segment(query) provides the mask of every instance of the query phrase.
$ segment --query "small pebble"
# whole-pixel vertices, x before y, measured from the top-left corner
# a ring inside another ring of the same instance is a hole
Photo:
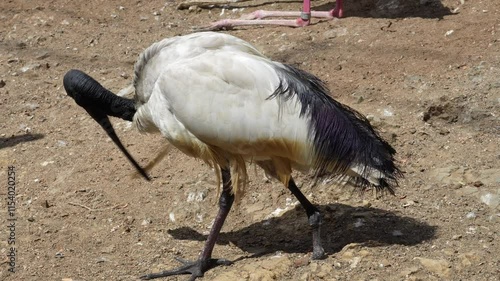
[[[471,219],[476,218],[476,214],[474,212],[470,212],[466,214],[466,218]]]
[[[56,258],[64,258],[64,254],[61,252],[57,252],[55,255]]]
[[[67,144],[68,143],[62,140],[58,140],[57,145],[60,147],[65,147]]]
[[[309,264],[310,262],[310,258],[308,256],[304,256],[304,257],[298,259],[294,261],[294,266],[298,268],[298,267],[302,267]]]

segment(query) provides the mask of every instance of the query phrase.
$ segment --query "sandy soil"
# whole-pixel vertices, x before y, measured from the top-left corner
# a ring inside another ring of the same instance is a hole
[[[250,41],[271,58],[301,67],[325,80],[335,98],[365,114],[398,151],[398,159],[405,174],[396,195],[379,198],[323,181],[312,188],[310,175],[295,175],[305,194],[318,205],[325,217],[322,234],[328,259],[310,262],[311,238],[306,216],[282,184],[267,181],[261,172],[252,173],[250,188],[240,205],[230,213],[213,256],[234,260],[235,264],[209,270],[201,280],[499,280],[500,169],[500,5],[499,1],[419,0],[347,0],[344,19],[317,22],[307,28],[251,27],[224,31]],[[275,3],[261,1],[233,4],[244,9],[200,9],[176,10],[179,1],[37,1],[3,0],[0,4],[0,176],[2,188],[0,192],[0,280],[135,280],[142,274],[175,267],[175,256],[191,259],[198,255],[216,212],[215,178],[209,167],[174,150],[151,172],[153,182],[131,177],[135,171],[94,121],[66,95],[62,86],[62,76],[71,68],[83,69],[115,93],[131,84],[134,62],[141,51],[152,43],[166,37],[189,33],[192,27],[263,8],[301,10],[299,1]],[[140,135],[125,122],[116,120],[114,124],[129,150],[144,166],[160,151],[164,142],[160,136]],[[16,209],[10,218],[7,205],[9,201],[8,166],[14,166],[16,181]],[[330,10],[334,4],[327,1],[313,1],[316,10]],[[15,273],[10,272],[10,248],[15,247]],[[186,275],[166,280],[187,280]],[[14,221],[15,229],[7,227]]]

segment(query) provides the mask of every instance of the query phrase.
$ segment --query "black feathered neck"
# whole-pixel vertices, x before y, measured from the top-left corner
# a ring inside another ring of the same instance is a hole
[[[125,120],[132,121],[136,110],[133,100],[124,98],[116,95],[105,88],[90,76],[79,70],[71,70],[64,76],[63,83],[64,87],[67,93],[75,100],[77,104],[84,108],[99,111],[109,116],[117,117]]]

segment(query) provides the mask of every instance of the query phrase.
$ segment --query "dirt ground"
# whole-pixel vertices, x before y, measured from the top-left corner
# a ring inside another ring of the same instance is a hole
[[[273,59],[297,66],[323,78],[335,98],[365,114],[398,151],[397,158],[405,174],[396,195],[377,198],[370,192],[364,194],[328,181],[321,181],[312,188],[310,175],[295,175],[303,191],[324,213],[322,236],[328,257],[324,260],[311,262],[311,234],[305,214],[294,198],[280,183],[268,181],[261,171],[252,172],[250,187],[241,204],[230,213],[214,252],[214,257],[223,257],[236,263],[208,271],[202,280],[500,280],[500,206],[500,2],[463,0],[345,0],[345,18],[331,21],[315,21],[306,28],[268,27],[249,27],[223,31],[249,41]],[[228,8],[177,10],[179,0],[167,1],[38,1],[2,0],[0,4],[0,197],[0,280],[136,280],[140,275],[177,266],[174,256],[193,260],[199,253],[217,210],[215,178],[210,167],[173,149],[152,171],[152,182],[133,177],[133,168],[100,128],[64,91],[61,79],[68,69],[76,68],[87,72],[111,90],[117,92],[131,84],[134,62],[142,50],[162,38],[190,33],[193,26],[201,26],[215,20],[233,18],[258,9],[301,10],[300,0],[277,3],[258,1],[235,4]],[[160,135],[140,135],[126,121],[113,120],[119,134],[131,153],[145,166],[165,144]],[[16,209],[9,209],[8,172],[14,170],[16,179]],[[315,10],[330,10],[335,2],[313,1]],[[187,280],[187,275],[165,280]]]

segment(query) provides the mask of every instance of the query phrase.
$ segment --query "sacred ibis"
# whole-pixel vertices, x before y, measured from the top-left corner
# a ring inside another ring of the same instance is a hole
[[[199,29],[206,30],[217,30],[225,28],[231,28],[236,26],[255,25],[277,25],[295,27],[301,27],[309,25],[311,18],[321,18],[330,19],[343,17],[343,0],[336,0],[334,9],[327,11],[311,11],[311,0],[303,0],[303,8],[301,12],[297,11],[276,11],[258,10],[248,14],[244,15],[238,19],[226,19],[214,22]],[[184,8],[192,6],[201,5],[208,7],[211,7],[216,4],[220,5],[225,4],[230,4],[240,2],[245,2],[251,0],[189,0],[180,4],[179,8]],[[271,20],[262,20],[269,17],[295,17],[298,19],[292,20],[279,19]]]
[[[178,259],[183,265],[177,269],[141,276],[144,280],[179,274],[191,274],[191,280],[203,275],[205,271],[219,264],[229,264],[225,259],[212,259],[212,252],[219,233],[234,201],[242,196],[247,185],[247,174],[246,163],[252,161],[261,167],[266,173],[282,182],[298,200],[305,209],[312,232],[312,259],[322,259],[325,255],[320,239],[321,215],[318,209],[300,192],[291,175],[293,169],[305,172],[313,172],[351,180],[361,188],[374,187],[392,192],[401,173],[394,160],[395,150],[381,138],[360,113],[334,100],[323,82],[313,75],[292,66],[270,60],[250,44],[231,35],[209,32],[202,32],[165,39],[150,46],[141,54],[135,65],[135,98],[129,99],[113,94],[88,75],[78,70],[71,70],[63,77],[65,91],[99,123],[146,178],[146,174],[127,152],[116,135],[109,121],[108,115],[131,121],[141,132],[160,132],[172,144],[187,155],[201,159],[213,166],[217,177],[222,183],[218,212],[204,247],[198,259],[191,262]]]

